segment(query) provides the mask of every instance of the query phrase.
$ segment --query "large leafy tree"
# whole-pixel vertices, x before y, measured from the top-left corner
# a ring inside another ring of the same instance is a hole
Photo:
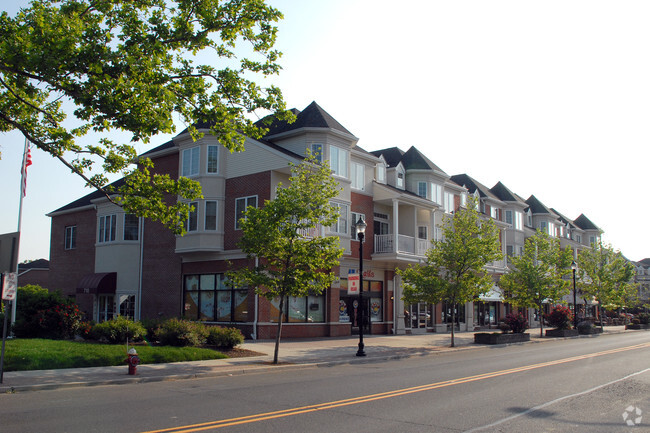
[[[466,303],[489,291],[493,285],[493,279],[484,269],[487,264],[502,257],[498,229],[492,219],[482,219],[477,209],[477,201],[473,199],[468,202],[468,207],[457,210],[452,217],[443,217],[443,240],[432,240],[432,247],[427,250],[425,262],[418,266],[409,265],[406,269],[397,271],[404,281],[403,300],[408,303],[423,302],[435,304],[444,301],[453,305],[452,316],[451,347],[455,345],[454,341],[455,305]]]
[[[265,201],[264,206],[260,208],[249,207],[240,221],[243,233],[239,245],[249,259],[257,259],[255,266],[231,271],[227,274],[232,284],[239,287],[247,286],[254,287],[258,294],[270,300],[279,298],[279,312],[273,363],[277,363],[282,329],[284,305],[288,296],[300,297],[319,294],[331,285],[335,277],[332,268],[337,265],[342,254],[338,236],[320,236],[319,229],[333,225],[339,216],[337,208],[330,204],[330,200],[338,195],[340,188],[337,181],[333,179],[328,164],[319,165],[312,156],[298,165],[292,165],[292,175],[286,188],[279,184],[274,199]]]
[[[620,252],[615,250],[609,245],[600,242],[592,244],[589,248],[579,251],[578,261],[580,278],[579,283],[583,296],[594,298],[598,303],[602,318],[602,307],[607,306],[614,308],[619,308],[627,306],[636,299],[637,285],[633,283],[635,270],[633,264],[626,260]],[[601,329],[604,323],[601,319]]]
[[[12,18],[5,12],[0,15],[0,131],[18,130],[41,150],[55,157],[93,187],[105,192],[107,196],[130,212],[159,220],[180,233],[189,207],[182,201],[164,199],[179,196],[191,200],[202,196],[197,182],[153,174],[151,161],[141,158],[136,166],[135,140],[146,142],[157,133],[173,133],[175,118],[185,124],[195,140],[201,137],[195,125],[208,125],[224,146],[232,151],[243,150],[244,136],[258,137],[264,132],[248,118],[257,110],[271,110],[279,117],[289,119],[280,90],[272,86],[264,88],[252,80],[278,73],[280,53],[273,49],[278,28],[273,24],[283,17],[279,11],[258,0],[36,0]],[[120,190],[107,188],[107,174],[121,173],[127,181]],[[116,132],[125,133],[125,142],[114,142]],[[100,139],[84,137],[91,131]]]
[[[562,249],[558,239],[538,230],[535,235],[527,239],[524,246],[523,255],[509,257],[509,271],[500,278],[499,285],[504,291],[504,300],[514,306],[525,308],[536,308],[539,312],[540,337],[543,336],[543,322],[542,315],[544,302],[560,302],[565,295],[570,292],[570,281],[564,277],[571,273],[570,267],[573,257],[571,249]]]

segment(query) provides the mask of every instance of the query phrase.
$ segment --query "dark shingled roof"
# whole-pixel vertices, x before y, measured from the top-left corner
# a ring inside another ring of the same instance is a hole
[[[600,230],[599,228],[583,214],[582,213],[579,217],[574,220],[574,223],[580,228],[584,230]]]
[[[525,202],[529,205],[530,209],[533,214],[552,214],[552,213],[549,208],[548,208],[542,203],[533,195],[531,195]]]
[[[34,269],[49,269],[49,260],[45,259],[38,259],[27,263],[21,263],[17,266],[19,270]]]
[[[574,222],[553,208],[551,208],[551,211],[557,215],[561,219],[559,220],[565,224],[568,224],[572,227],[578,227],[573,223]]]
[[[384,158],[389,167],[394,167],[398,165],[401,160],[404,153],[402,150],[396,147],[389,148],[370,152],[374,156],[378,157],[383,155]]]
[[[491,192],[502,201],[507,202],[517,202],[523,204],[527,204],[522,198],[508,189],[503,183],[499,181],[495,186],[490,189]]]
[[[402,163],[406,169],[421,169],[438,171],[444,173],[444,172],[423,154],[413,146],[402,156]]]
[[[106,196],[103,192],[96,190],[76,200],[50,213],[54,213],[77,208],[86,206],[92,204],[91,201]],[[124,178],[121,178],[107,186],[117,188],[121,187],[125,182]]]
[[[175,145],[172,140],[171,140],[167,142],[154,148],[147,151],[141,155],[139,156],[146,156],[150,154],[158,152],[169,148],[173,148]]]
[[[461,174],[457,175],[451,176],[451,180],[460,186],[466,187],[470,193],[474,194],[478,190],[480,197],[484,198],[488,197],[494,199],[499,200],[501,199],[491,192],[486,186],[475,180],[466,174]]]
[[[271,117],[266,117],[255,124],[260,127],[265,127],[270,129],[266,135],[267,138],[278,134],[303,128],[327,128],[355,136],[344,127],[335,119],[324,110],[314,101],[302,111],[294,109],[290,110],[296,115],[296,120],[290,124],[285,121],[274,120],[270,125],[266,124]]]

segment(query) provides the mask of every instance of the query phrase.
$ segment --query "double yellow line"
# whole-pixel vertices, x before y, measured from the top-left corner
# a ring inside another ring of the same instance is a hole
[[[636,345],[551,361],[471,376],[386,392],[341,400],[277,411],[257,414],[247,416],[204,423],[150,431],[142,433],[187,433],[233,426],[287,417],[364,403],[442,388],[531,370],[603,356],[633,350],[650,347],[650,342]]]

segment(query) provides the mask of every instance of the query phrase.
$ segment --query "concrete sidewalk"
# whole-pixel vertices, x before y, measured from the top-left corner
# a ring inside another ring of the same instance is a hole
[[[485,346],[474,344],[474,332],[456,332],[455,337],[455,348],[450,348],[450,333],[428,333],[408,335],[372,335],[364,337],[366,357],[357,357],[358,336],[335,338],[303,339],[289,339],[281,341],[279,351],[279,365],[273,365],[272,361],[275,342],[270,340],[256,341],[247,341],[239,347],[264,354],[259,356],[229,359],[161,364],[144,364],[139,366],[135,376],[128,376],[128,366],[119,366],[11,372],[5,372],[3,382],[0,386],[0,393],[85,386],[109,385],[237,375],[289,368],[301,368],[361,362],[369,362],[427,355],[455,350],[466,350]],[[531,335],[531,342],[553,341],[552,337],[540,339],[538,329],[528,330]],[[625,331],[624,326],[611,326],[604,329],[606,334],[637,331]]]

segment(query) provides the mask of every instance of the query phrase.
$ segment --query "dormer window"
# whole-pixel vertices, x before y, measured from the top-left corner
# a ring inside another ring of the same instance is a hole
[[[382,183],[385,184],[386,182],[386,168],[385,163],[381,162],[377,164],[376,165],[376,179],[378,183]]]
[[[404,173],[400,172],[398,172],[397,175],[397,187],[402,188],[404,187]]]

